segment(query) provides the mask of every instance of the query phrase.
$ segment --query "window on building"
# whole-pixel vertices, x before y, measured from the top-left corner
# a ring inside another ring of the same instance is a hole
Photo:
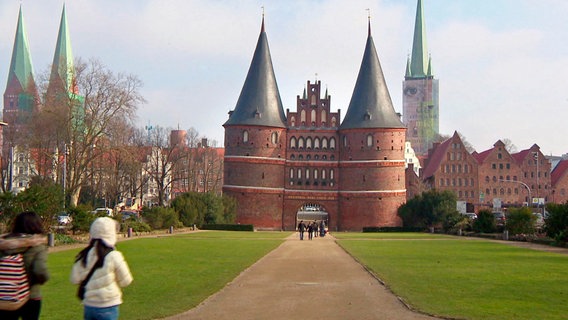
[[[334,169],[330,169],[330,179],[333,180],[334,178]]]
[[[249,138],[249,135],[248,131],[244,130],[246,131],[243,131],[243,141],[244,143],[248,142]]]
[[[271,140],[273,144],[277,144],[278,140],[278,134],[275,132],[274,131],[271,135]]]
[[[315,139],[314,137],[314,149],[319,149],[320,147],[320,140],[317,136]]]
[[[302,110],[300,116],[301,114],[301,122],[303,125],[306,121],[306,114],[305,110]]]
[[[372,147],[373,143],[373,137],[370,133],[368,136],[367,134],[367,147]]]
[[[323,137],[322,140],[322,149],[324,149],[324,150],[328,148],[328,142],[327,138]]]
[[[291,137],[290,142],[290,147],[293,149],[295,149],[297,144],[297,141],[295,137]]]
[[[312,149],[312,139],[313,138],[310,137],[306,138],[306,149]]]
[[[330,141],[330,149],[333,149],[331,150],[335,149],[335,143],[336,145],[335,138],[331,137],[329,143]],[[346,136],[345,139],[346,141]]]
[[[315,124],[316,120],[316,111],[314,108],[311,112],[311,122]]]
[[[304,147],[304,138],[302,137],[301,136],[298,140],[298,147],[299,149],[303,149]]]
[[[293,179],[294,177],[294,169],[291,168],[290,171],[290,179]]]

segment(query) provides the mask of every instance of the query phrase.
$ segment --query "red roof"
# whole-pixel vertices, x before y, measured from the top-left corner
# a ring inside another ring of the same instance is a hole
[[[556,166],[552,172],[551,173],[551,182],[552,186],[555,186],[558,181],[568,172],[568,160],[564,159],[562,159]]]
[[[448,149],[451,144],[453,137],[438,145],[433,151],[431,155],[429,156],[429,160],[425,169],[424,170],[424,177],[427,178],[433,176],[436,171],[440,166],[441,163],[445,156]]]

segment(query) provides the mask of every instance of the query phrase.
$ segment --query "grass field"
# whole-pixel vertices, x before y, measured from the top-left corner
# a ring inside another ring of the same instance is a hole
[[[464,319],[566,319],[568,314],[568,256],[519,248],[483,240],[468,240],[452,237],[423,234],[364,234],[336,233],[339,244],[370,269],[390,287],[393,292],[400,296],[413,307],[431,314]]]
[[[134,282],[124,290],[124,303],[120,308],[120,319],[155,319],[183,312],[196,305],[223,287],[246,268],[278,246],[289,233],[273,232],[199,232],[167,237],[137,239],[118,243],[117,247],[124,255],[134,276]],[[69,280],[70,272],[74,257],[80,249],[50,253],[48,260],[51,279],[42,289],[44,299],[42,309],[41,319],[82,319],[82,306],[76,295],[77,286],[71,284]]]

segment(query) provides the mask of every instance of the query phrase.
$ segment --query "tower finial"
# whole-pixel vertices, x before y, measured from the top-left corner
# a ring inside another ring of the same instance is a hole
[[[261,6],[262,12],[262,21],[261,32],[265,32],[264,19],[265,14],[265,10],[264,6]]]
[[[366,10],[368,14],[368,36],[371,36],[371,26],[370,21],[371,19],[370,10],[368,7]]]

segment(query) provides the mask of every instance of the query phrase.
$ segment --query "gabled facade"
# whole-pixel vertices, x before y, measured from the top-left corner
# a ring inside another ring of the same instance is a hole
[[[453,191],[456,195],[459,201],[464,201],[471,204],[477,204],[479,200],[478,164],[476,160],[467,150],[458,133],[455,131],[452,137],[441,143],[436,143],[431,151],[427,160],[422,178],[430,188]]]
[[[551,201],[555,203],[564,203],[568,202],[568,159],[561,159],[555,167],[551,174],[551,182],[552,188]]]
[[[480,202],[488,206],[498,208],[511,205],[520,206],[529,201],[528,189],[523,184],[521,179],[522,173],[521,168],[511,154],[507,150],[505,144],[500,140],[494,144],[492,148],[480,153],[472,153],[477,160],[479,165],[479,170]]]
[[[521,169],[522,175],[519,179],[530,187],[533,205],[540,205],[549,201],[552,193],[551,172],[551,162],[541,153],[540,148],[536,143],[528,149],[523,150],[513,155],[513,157]],[[535,203],[536,199],[541,199],[540,203]]]

